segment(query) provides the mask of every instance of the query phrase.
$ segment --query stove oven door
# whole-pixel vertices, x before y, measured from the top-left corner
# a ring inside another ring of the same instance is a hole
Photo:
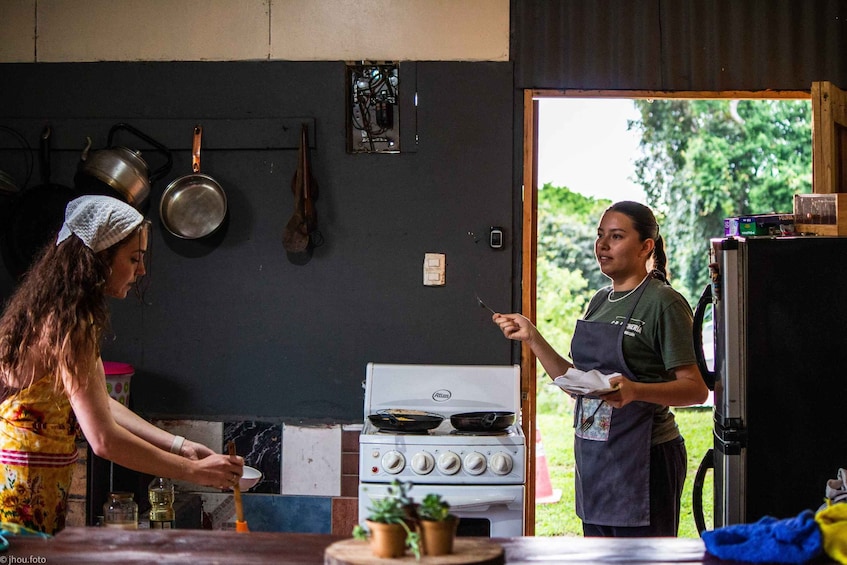
[[[415,484],[409,492],[413,499],[420,500],[430,493],[440,494],[451,506],[451,513],[460,518],[457,535],[462,536],[491,537],[515,537],[524,535],[524,518],[523,507],[525,492],[524,485],[427,485]],[[388,484],[360,483],[359,490],[359,522],[363,524],[373,500],[387,497]]]

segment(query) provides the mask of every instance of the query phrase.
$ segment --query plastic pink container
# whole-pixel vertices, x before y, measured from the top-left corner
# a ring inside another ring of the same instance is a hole
[[[130,383],[131,379],[134,374],[134,368],[130,364],[118,362],[103,361],[107,391],[110,396],[125,406],[128,405],[128,401],[130,390]]]

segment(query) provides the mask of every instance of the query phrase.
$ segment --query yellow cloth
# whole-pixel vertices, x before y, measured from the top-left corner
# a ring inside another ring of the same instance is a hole
[[[847,564],[847,503],[836,503],[820,510],[816,513],[815,519],[821,529],[824,549],[828,555],[839,563]]]
[[[69,490],[73,471],[78,454],[75,443],[76,421],[69,402],[63,391],[55,391],[53,378],[42,378],[29,387],[13,394],[0,404],[0,463],[5,477],[0,487],[0,520],[15,523],[34,530],[52,534],[64,528]]]

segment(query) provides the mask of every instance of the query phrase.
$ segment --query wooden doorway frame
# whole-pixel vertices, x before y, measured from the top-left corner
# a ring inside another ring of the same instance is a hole
[[[537,272],[538,138],[539,108],[538,100],[544,98],[655,99],[812,99],[811,87],[809,91],[802,90],[778,91],[771,90],[757,91],[665,91],[619,90],[527,89],[523,91],[523,159],[521,300],[521,312],[536,324]],[[524,507],[525,535],[535,535],[536,407],[536,359],[528,346],[522,344],[520,356],[523,427],[527,443],[525,467],[526,471],[526,497]]]

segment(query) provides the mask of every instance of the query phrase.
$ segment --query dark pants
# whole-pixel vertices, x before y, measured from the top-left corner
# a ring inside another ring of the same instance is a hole
[[[650,525],[633,527],[615,527],[583,523],[584,536],[609,537],[677,537],[680,513],[680,502],[687,469],[687,454],[683,438],[681,437],[652,447],[650,455]]]

